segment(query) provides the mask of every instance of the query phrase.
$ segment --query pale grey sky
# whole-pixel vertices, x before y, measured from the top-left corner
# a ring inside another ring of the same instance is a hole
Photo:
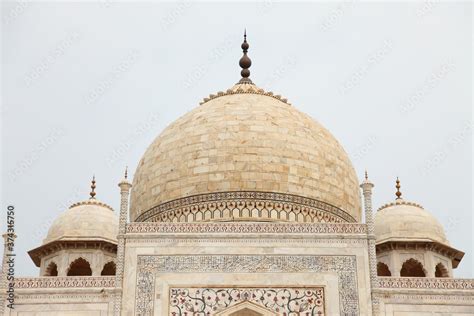
[[[51,222],[73,202],[87,198],[92,174],[97,177],[97,197],[118,210],[119,202],[118,184],[126,164],[130,166],[132,175],[141,156],[152,141],[167,125],[195,107],[203,97],[228,88],[239,80],[242,34],[247,27],[252,64],[251,77],[257,85],[283,95],[296,107],[312,116],[330,130],[344,146],[361,178],[366,167],[375,186],[374,203],[377,207],[394,199],[396,176],[400,176],[404,198],[420,203],[442,222],[452,246],[467,252],[454,276],[473,277],[472,132],[472,4],[445,2],[382,3],[353,1],[348,3],[282,3],[273,1],[229,3],[154,2],[140,3],[104,1],[96,3],[22,2],[2,2],[2,214],[11,203],[16,210],[17,249],[17,275],[37,275],[38,271],[26,252],[40,245]],[[2,215],[0,220],[3,232],[6,218]]]

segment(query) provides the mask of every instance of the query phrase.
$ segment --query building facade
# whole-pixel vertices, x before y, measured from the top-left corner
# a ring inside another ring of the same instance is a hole
[[[474,315],[474,280],[453,278],[453,272],[465,253],[451,246],[440,223],[420,205],[402,198],[398,178],[396,199],[372,213],[372,184],[367,175],[360,181],[346,152],[327,129],[291,105],[287,99],[258,87],[249,79],[251,62],[247,54],[249,46],[245,38],[242,45],[241,78],[232,88],[209,95],[199,106],[176,121],[163,131],[147,149],[134,174],[132,183],[125,177],[119,184],[121,203],[118,212],[96,198],[94,178],[90,199],[74,204],[55,220],[42,244],[28,253],[40,270],[40,277],[15,279],[15,309],[8,308],[5,293],[3,309],[5,315],[25,316],[42,315],[170,315],[262,316],[325,315]],[[7,268],[4,253],[3,272]]]

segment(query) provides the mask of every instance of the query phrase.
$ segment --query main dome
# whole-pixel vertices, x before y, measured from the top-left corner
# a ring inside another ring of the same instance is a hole
[[[163,131],[148,148],[139,163],[134,176],[131,198],[131,221],[137,221],[255,220],[356,222],[360,220],[361,212],[358,179],[346,152],[329,131],[307,115],[297,110],[284,99],[262,90],[250,83],[236,85],[225,92],[220,92],[205,99],[200,106],[178,119]],[[270,208],[277,208],[279,204],[282,208],[291,206],[294,214],[272,216]],[[212,213],[185,217],[187,212],[199,211],[203,203],[208,203],[205,208]],[[212,212],[220,208],[223,200],[228,204],[224,208],[230,208],[229,212],[214,216]],[[266,203],[273,203],[266,214],[261,210],[267,208]],[[265,205],[258,209],[259,201]],[[237,214],[234,208],[238,208],[242,211]],[[239,207],[239,201],[245,204]],[[233,206],[231,200],[238,204]]]

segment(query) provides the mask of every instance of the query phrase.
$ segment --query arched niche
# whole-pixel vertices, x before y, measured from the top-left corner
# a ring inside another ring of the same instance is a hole
[[[240,303],[235,305],[227,309],[216,314],[216,316],[276,316],[277,314],[263,307],[247,301]]]
[[[379,262],[377,264],[377,276],[390,276],[392,275],[390,270],[389,269],[389,268],[385,263]]]
[[[54,262],[50,262],[47,267],[45,271],[45,276],[58,276],[58,268],[56,263]]]
[[[106,263],[103,268],[101,272],[101,275],[104,276],[108,276],[115,275],[116,273],[116,264],[112,261],[107,263]]]
[[[403,277],[426,277],[426,273],[424,269],[422,264],[418,261],[415,259],[411,258],[404,262],[400,271],[400,276]]]
[[[71,263],[67,272],[67,276],[90,276],[92,275],[92,271],[90,265],[90,263],[86,260],[80,257]]]
[[[449,277],[449,272],[447,268],[441,263],[438,263],[435,268],[435,277],[440,278],[445,278]]]

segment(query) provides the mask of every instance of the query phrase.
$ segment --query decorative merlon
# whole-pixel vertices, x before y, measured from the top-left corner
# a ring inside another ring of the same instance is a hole
[[[291,103],[289,103],[287,98],[285,98],[280,95],[275,95],[272,91],[267,91],[252,84],[238,84],[234,85],[231,89],[227,89],[225,92],[221,91],[217,92],[217,94],[211,94],[206,98],[199,104],[202,105],[211,100],[224,96],[228,95],[241,94],[253,94],[262,95],[274,98],[278,100],[291,106]]]
[[[401,205],[405,205],[414,206],[419,208],[424,209],[420,204],[408,201],[406,201],[402,199],[398,199],[393,202],[385,204],[380,207],[379,207],[377,211],[379,211],[388,207],[392,206]]]
[[[112,207],[105,203],[99,201],[95,199],[90,199],[88,200],[79,202],[72,204],[69,208],[69,209],[73,208],[77,206],[84,205],[96,205],[104,207],[109,209],[112,211],[114,211]]]

